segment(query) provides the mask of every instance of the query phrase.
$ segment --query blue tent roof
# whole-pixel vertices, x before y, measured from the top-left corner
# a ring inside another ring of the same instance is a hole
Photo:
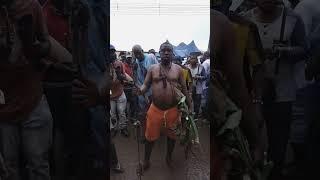
[[[197,53],[201,52],[197,47],[195,44],[195,43],[193,40],[187,45],[183,42],[178,45],[179,46],[174,47],[174,53],[176,56],[185,57],[189,56],[192,53]]]

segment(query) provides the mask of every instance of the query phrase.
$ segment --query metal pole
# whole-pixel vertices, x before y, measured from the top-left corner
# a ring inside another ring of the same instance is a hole
[[[137,175],[139,179],[140,180],[141,180],[141,177],[143,173],[142,172],[142,165],[140,159],[140,135],[141,129],[140,131],[141,123],[138,119],[133,125],[136,127],[137,145],[138,143],[138,164]]]

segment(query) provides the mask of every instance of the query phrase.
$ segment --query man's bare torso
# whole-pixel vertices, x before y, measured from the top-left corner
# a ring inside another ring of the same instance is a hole
[[[177,84],[178,86],[180,82],[179,80],[182,69],[181,67],[177,65],[172,63],[170,69],[160,64],[153,65],[151,69],[151,77],[152,99],[154,104],[159,108],[163,110],[165,110],[173,107],[177,105],[178,102],[176,102],[175,94],[173,85],[177,87]],[[162,72],[162,77],[165,76],[168,78],[164,80],[166,85],[164,85],[163,78],[161,78],[160,73],[160,68]]]

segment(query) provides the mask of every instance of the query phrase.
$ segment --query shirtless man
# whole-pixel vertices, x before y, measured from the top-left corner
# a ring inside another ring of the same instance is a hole
[[[210,22],[213,39],[211,39],[211,50],[215,57],[213,63],[214,63],[213,68],[220,71],[227,77],[228,84],[230,88],[228,88],[227,94],[233,101],[242,111],[243,117],[241,122],[241,126],[246,133],[248,139],[250,144],[255,149],[258,137],[257,136],[257,122],[260,116],[259,116],[247,90],[246,85],[245,79],[243,75],[243,68],[242,61],[238,61],[238,56],[236,51],[235,40],[235,33],[232,26],[231,22],[222,14],[214,10],[211,10]],[[213,179],[220,180],[224,175],[221,159],[222,157],[218,154],[219,150],[219,147],[216,140],[213,135],[213,153],[212,157],[213,167]],[[211,117],[220,117],[225,116],[222,111],[218,111],[221,109],[215,109],[212,111]],[[209,101],[209,107],[215,107],[214,101],[211,100],[215,98],[215,102],[219,101],[215,95],[217,93],[212,93],[214,97]],[[213,75],[216,72],[211,71]],[[222,116],[218,116],[220,112]]]
[[[179,112],[177,106],[178,103],[177,100],[174,87],[179,87],[182,89],[182,93],[187,97],[187,103],[190,110],[191,108],[191,104],[190,97],[187,91],[186,83],[183,77],[183,73],[182,69],[179,65],[172,63],[173,57],[174,57],[173,50],[173,46],[168,42],[164,42],[160,47],[161,64],[152,65],[148,71],[143,85],[141,86],[139,94],[144,94],[151,85],[152,92],[152,103],[147,113],[146,129],[145,136],[147,141],[145,144],[145,157],[143,167],[146,171],[150,166],[150,162],[149,162],[152,150],[154,143],[159,137],[162,126],[166,129],[164,133],[168,136],[167,143],[167,150],[166,161],[169,166],[171,163],[171,156],[174,148],[176,136],[173,130],[178,123],[180,123],[180,119]]]

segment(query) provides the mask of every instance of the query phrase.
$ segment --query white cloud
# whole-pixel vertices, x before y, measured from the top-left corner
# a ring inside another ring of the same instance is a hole
[[[123,13],[116,13],[111,10],[110,23],[110,34],[111,42],[118,50],[131,50],[132,46],[139,43],[145,51],[147,51],[152,48],[158,50],[161,43],[168,39],[173,45],[177,45],[181,42],[185,42],[187,44],[194,40],[200,50],[206,50],[208,45],[210,29],[209,2],[208,0],[208,14],[201,13],[203,15],[186,14],[162,15],[151,14],[149,9],[147,15],[130,15]],[[170,2],[174,4],[184,5],[189,3],[204,6],[207,1],[201,1],[197,2],[188,0],[178,1],[167,1],[161,0],[160,3],[170,4]],[[132,1],[116,0],[111,2],[111,7],[115,6],[116,2],[121,3],[127,2],[131,4],[123,4],[128,6],[132,5]],[[156,3],[160,0],[149,1],[147,0],[141,0],[137,1],[135,0],[134,3],[147,3],[151,4]],[[171,11],[175,11],[174,7]]]

